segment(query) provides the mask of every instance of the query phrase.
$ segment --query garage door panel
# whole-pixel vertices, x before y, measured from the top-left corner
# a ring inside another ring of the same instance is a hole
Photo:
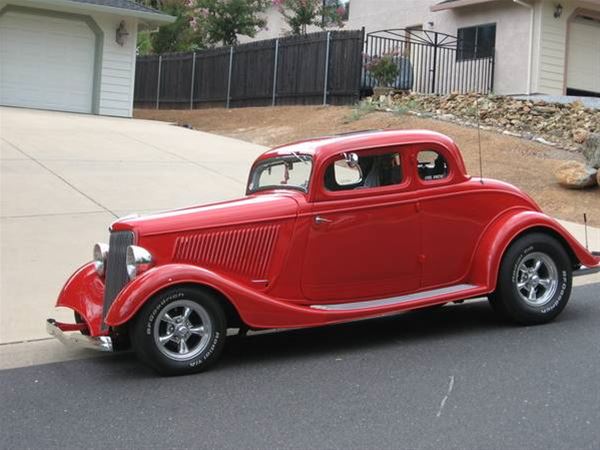
[[[0,104],[81,112],[92,112],[92,107],[95,49],[95,35],[86,23],[82,21],[12,12],[8,12],[0,18],[0,58],[2,62],[0,69]]]
[[[570,24],[569,39],[567,77],[567,88],[600,93],[600,22],[598,21],[583,19],[577,19]]]

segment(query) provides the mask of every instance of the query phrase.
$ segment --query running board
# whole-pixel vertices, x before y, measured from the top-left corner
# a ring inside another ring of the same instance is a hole
[[[461,284],[452,286],[395,297],[366,301],[346,303],[322,305],[311,305],[312,309],[331,311],[339,311],[362,310],[387,306],[392,306],[414,301],[421,300],[433,299],[437,297],[464,292],[470,291],[480,286],[466,284]]]
[[[583,266],[582,266],[578,269],[573,271],[573,277],[584,276],[593,274],[598,273],[600,272],[600,266],[590,268]]]

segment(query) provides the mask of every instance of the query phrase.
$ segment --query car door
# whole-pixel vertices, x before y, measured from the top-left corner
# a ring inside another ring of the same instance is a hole
[[[430,289],[458,284],[464,281],[476,245],[486,224],[497,212],[498,208],[493,199],[477,195],[472,191],[461,188],[461,183],[465,182],[460,176],[454,160],[445,148],[422,143],[414,149],[417,165],[415,179],[419,194],[422,222],[423,288]]]
[[[421,237],[416,203],[408,190],[411,182],[404,169],[407,164],[401,146],[389,149],[356,152],[362,174],[360,181],[343,185],[337,184],[332,176],[342,157],[333,158],[323,166],[323,170],[317,177],[316,183],[321,183],[321,194],[314,204],[308,218],[308,236],[303,266],[302,287],[304,296],[314,302],[325,302],[387,297],[415,290],[420,286],[421,266],[419,259]],[[377,156],[396,167],[386,167],[378,177],[374,175],[373,166]]]

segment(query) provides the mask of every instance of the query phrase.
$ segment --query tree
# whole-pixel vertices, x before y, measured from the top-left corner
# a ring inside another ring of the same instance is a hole
[[[342,18],[344,17],[345,11],[344,7],[340,1],[336,0],[273,0],[273,5],[277,7],[294,35],[306,34],[309,26],[317,26],[324,29],[329,26],[335,26],[339,27],[343,26]]]
[[[266,26],[266,19],[260,15],[265,11],[272,1],[268,0],[197,0],[196,4],[204,25],[209,43],[222,43],[227,46],[238,44],[238,35],[242,35],[253,37],[263,28]]]
[[[163,12],[176,17],[176,22],[167,25],[161,26],[158,31],[150,34],[144,33],[140,33],[138,39],[138,54],[192,51],[206,47],[206,32],[201,20],[197,18],[197,12],[193,8],[193,1],[189,0],[147,0],[146,5],[159,8]]]

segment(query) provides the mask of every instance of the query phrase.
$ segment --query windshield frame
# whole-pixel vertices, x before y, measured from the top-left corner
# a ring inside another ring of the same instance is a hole
[[[262,159],[254,164],[250,172],[245,193],[248,195],[260,192],[272,190],[290,190],[299,191],[308,194],[314,171],[314,159],[312,155],[304,153],[298,153],[294,152],[292,153],[279,155]],[[310,172],[307,178],[306,184],[306,188],[295,185],[286,185],[280,184],[272,185],[268,185],[253,189],[249,188],[253,184],[257,175],[258,170],[262,167],[274,161],[282,161],[303,162],[306,164],[310,164]]]

